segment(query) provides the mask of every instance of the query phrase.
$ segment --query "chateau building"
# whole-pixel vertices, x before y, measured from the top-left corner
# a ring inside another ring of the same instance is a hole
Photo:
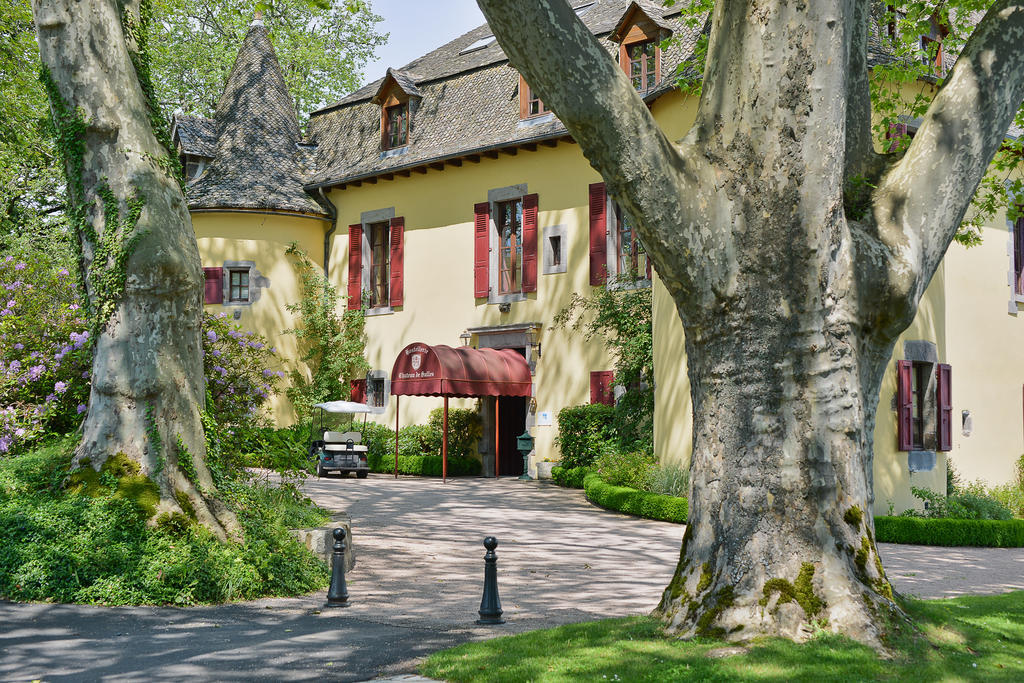
[[[485,435],[478,446],[485,473],[494,474],[496,440],[503,453],[514,453],[514,439],[527,428],[536,439],[529,472],[545,460],[558,460],[556,414],[562,407],[614,399],[610,358],[600,342],[551,325],[574,292],[586,296],[600,285],[653,288],[656,456],[665,463],[690,460],[692,425],[682,328],[671,298],[650,265],[629,221],[563,126],[512,66],[486,25],[477,28],[324,109],[312,112],[304,135],[265,27],[257,19],[245,39],[213,119],[178,116],[172,133],[188,174],[187,197],[207,277],[206,304],[271,339],[286,358],[298,358],[294,338],[282,332],[296,325],[286,306],[300,297],[295,271],[285,251],[293,241],[323,266],[331,283],[348,296],[346,305],[365,309],[368,360],[373,369],[359,386],[377,421],[396,424],[390,374],[401,351],[411,343],[515,350],[532,372],[532,396],[453,400],[456,407],[481,407]],[[1024,447],[1024,371],[1013,361],[1024,332],[1018,313],[1024,300],[1024,232],[1002,219],[984,227],[982,245],[969,249],[953,245],[922,300],[918,316],[896,346],[879,402],[875,435],[875,511],[914,507],[911,485],[944,491],[947,457],[967,479],[1007,482]],[[676,68],[694,49],[699,29],[686,26],[677,10],[646,0],[573,1],[577,14],[626,72],[670,140],[683,137],[694,119],[697,101],[676,88]],[[441,398],[402,399],[399,425],[422,423]],[[501,457],[500,474],[521,474],[522,458]],[[273,406],[280,422],[294,419],[285,400]]]

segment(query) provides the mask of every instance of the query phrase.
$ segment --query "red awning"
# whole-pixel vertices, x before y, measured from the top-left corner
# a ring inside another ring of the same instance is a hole
[[[402,349],[394,364],[391,377],[391,394],[462,397],[505,396],[528,397],[532,396],[532,379],[529,366],[521,355],[511,349],[476,349],[469,347],[454,348],[444,345],[431,346],[420,343],[413,343]]]

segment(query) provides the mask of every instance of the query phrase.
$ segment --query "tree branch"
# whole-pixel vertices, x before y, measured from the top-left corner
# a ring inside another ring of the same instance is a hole
[[[845,182],[848,187],[854,177],[873,184],[877,182],[885,169],[886,159],[874,150],[871,126],[871,106],[867,57],[868,34],[871,20],[871,0],[855,0],[849,28],[847,67],[848,71],[845,160]]]
[[[537,0],[530,2],[509,2],[505,0],[477,0],[509,60],[573,136],[592,165],[604,178],[609,193],[629,212],[659,274],[673,295],[682,292],[695,314],[699,305],[709,305],[716,296],[714,292],[727,287],[731,251],[725,231],[702,229],[696,218],[708,210],[698,206],[700,188],[713,193],[715,182],[706,164],[699,164],[697,155],[685,155],[666,138],[627,77],[564,0]]]
[[[903,158],[893,165],[874,193],[874,217],[878,227],[878,240],[888,249],[893,266],[889,269],[887,299],[900,309],[895,319],[898,332],[910,322],[918,302],[959,227],[974,194],[1024,97],[1024,51],[1019,47],[1024,37],[1024,3],[1019,0],[997,0],[977,27],[945,83],[934,98],[915,137]]]

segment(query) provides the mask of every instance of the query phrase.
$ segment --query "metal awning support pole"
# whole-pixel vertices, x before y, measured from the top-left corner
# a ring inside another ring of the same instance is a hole
[[[499,433],[499,412],[500,396],[495,396],[495,433],[494,437],[495,451],[495,479],[499,478],[500,470],[500,456]]]
[[[400,396],[396,394],[396,406],[395,429],[395,444],[394,467],[394,475],[397,480],[398,474],[398,442],[399,420],[399,414]]]
[[[448,424],[449,398],[446,394],[444,398],[443,419],[443,432],[442,455],[442,467],[443,483],[446,483],[447,469],[448,437]]]

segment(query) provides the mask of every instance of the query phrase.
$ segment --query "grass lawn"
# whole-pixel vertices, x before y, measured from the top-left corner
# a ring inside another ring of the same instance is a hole
[[[870,649],[842,637],[820,634],[801,646],[781,639],[760,639],[746,645],[747,653],[722,657],[709,657],[707,653],[730,644],[708,639],[682,641],[662,635],[658,621],[643,616],[577,624],[464,645],[432,655],[421,668],[422,675],[449,681],[668,681],[688,679],[707,681],[835,681],[898,680],[902,681],[999,680],[1024,681],[1024,591],[1009,594],[926,601],[909,600],[904,604],[917,629],[906,628],[889,639],[896,658],[883,661]]]

